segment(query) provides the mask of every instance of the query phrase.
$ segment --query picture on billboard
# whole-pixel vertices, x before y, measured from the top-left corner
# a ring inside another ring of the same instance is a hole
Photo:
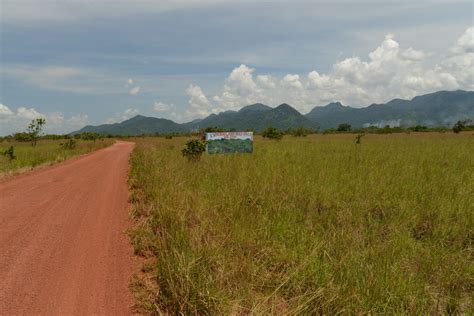
[[[208,154],[226,153],[252,153],[253,149],[253,132],[217,132],[215,133],[206,133],[207,149]]]

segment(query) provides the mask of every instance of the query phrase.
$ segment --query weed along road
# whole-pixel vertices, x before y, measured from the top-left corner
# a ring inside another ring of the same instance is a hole
[[[0,182],[0,315],[28,314],[33,315],[81,315],[104,314],[117,315],[130,314],[131,296],[128,289],[128,281],[133,269],[132,250],[125,232],[128,223],[127,184],[128,160],[134,144],[129,142],[117,142],[112,146],[49,168],[41,169]]]

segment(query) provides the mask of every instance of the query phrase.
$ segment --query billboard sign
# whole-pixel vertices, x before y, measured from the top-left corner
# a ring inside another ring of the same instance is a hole
[[[224,153],[252,153],[253,149],[253,132],[216,132],[214,133],[206,133],[207,149],[208,154]]]

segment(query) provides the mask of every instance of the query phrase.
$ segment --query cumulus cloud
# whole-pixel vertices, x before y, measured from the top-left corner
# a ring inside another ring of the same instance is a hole
[[[4,117],[8,117],[14,114],[10,109],[10,108],[5,105],[4,105],[0,103],[0,118]]]
[[[355,57],[346,58],[335,63],[329,72],[323,74],[314,69],[306,75],[287,74],[279,78],[270,74],[259,74],[255,76],[256,69],[243,64],[233,69],[224,83],[221,93],[212,97],[212,103],[199,86],[190,86],[186,92],[190,97],[191,114],[202,116],[221,111],[238,109],[243,106],[259,102],[274,105],[286,102],[294,106],[302,112],[306,112],[316,105],[324,105],[330,102],[339,101],[352,106],[366,106],[372,103],[386,102],[394,98],[411,98],[418,95],[443,89],[448,90],[459,89],[474,90],[474,28],[467,29],[451,47],[447,49],[445,54],[437,54],[429,53],[410,47],[405,48],[397,42],[393,34],[386,35],[381,44],[368,54],[367,58]]]
[[[130,78],[127,80],[127,84],[129,85],[132,85],[134,82],[132,78]]]
[[[193,85],[192,84],[186,89],[186,93],[190,98],[189,102],[190,108],[186,112],[186,116],[205,116],[210,114],[216,111],[216,109],[213,109],[213,106],[211,102],[207,97],[199,86]]]
[[[139,114],[139,110],[135,108],[129,108],[127,109],[121,113],[117,113],[113,116],[107,119],[106,122],[106,123],[111,124],[115,123],[119,123],[123,121],[127,120]]]
[[[138,95],[140,91],[140,87],[138,86],[134,87],[128,92],[132,95]]]
[[[163,112],[168,111],[171,107],[171,106],[162,102],[159,102],[155,101],[153,105],[153,109],[158,112]]]
[[[46,119],[45,133],[61,133],[70,132],[80,128],[89,123],[89,119],[87,115],[80,114],[66,118],[61,112],[43,113],[30,106],[30,108],[24,107],[19,107],[15,110],[10,109],[8,106],[0,103],[0,135],[5,135],[25,131],[28,124],[31,120],[38,118],[42,118]]]

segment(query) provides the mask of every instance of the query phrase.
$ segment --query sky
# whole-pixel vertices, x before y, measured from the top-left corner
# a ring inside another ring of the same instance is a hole
[[[23,131],[30,120],[40,116],[47,119],[47,133],[68,133],[86,125],[119,122],[140,114],[184,122],[223,111],[236,110],[248,104],[263,103],[272,106],[287,102],[304,114],[314,107],[337,101],[356,107],[386,102],[394,98],[409,99],[417,95],[443,90],[474,90],[474,1],[394,1],[374,0],[292,1],[166,0],[0,0],[0,135]]]

